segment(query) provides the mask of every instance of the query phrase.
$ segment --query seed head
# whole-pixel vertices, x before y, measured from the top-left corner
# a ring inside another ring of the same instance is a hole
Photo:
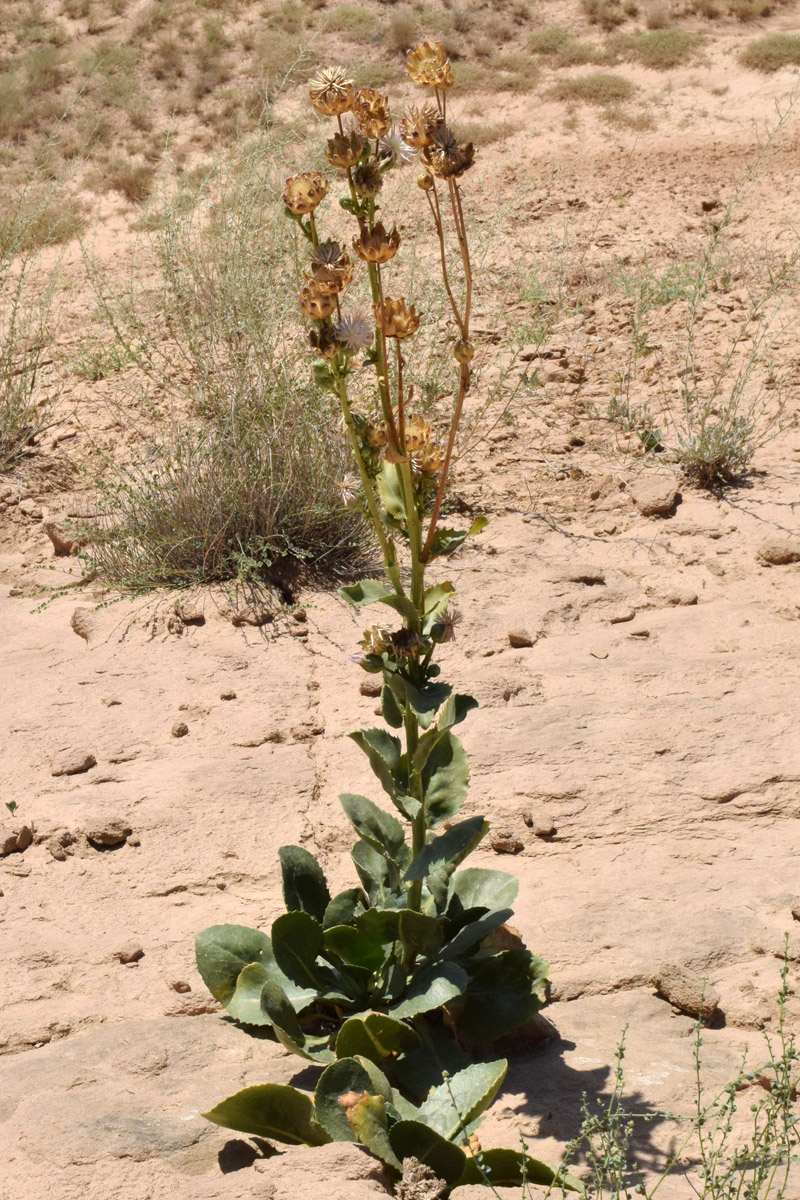
[[[413,82],[423,86],[446,90],[453,86],[454,80],[451,64],[444,48],[440,43],[429,43],[425,42],[411,49],[408,53],[406,61],[406,69]]]
[[[395,167],[412,162],[416,156],[416,150],[404,137],[401,132],[396,126],[392,125],[389,132],[380,139],[379,156],[382,160],[389,160]]]
[[[388,103],[388,96],[383,95],[375,89],[369,88],[361,88],[355,94],[353,104],[353,111],[357,119],[361,133],[368,138],[379,138],[388,133],[391,127],[391,118]]]
[[[430,144],[423,152],[424,161],[433,175],[442,178],[452,178],[460,176],[474,164],[474,143],[460,143],[453,132],[445,126],[441,126],[435,133]]]
[[[348,353],[358,353],[368,348],[372,342],[374,334],[374,328],[371,322],[363,312],[359,311],[342,317],[334,324],[334,334],[339,345]]]
[[[474,356],[474,346],[469,342],[461,339],[455,346],[453,351],[455,359],[461,364],[468,364]]]
[[[455,629],[462,622],[463,618],[461,611],[455,605],[451,604],[433,626],[431,633],[432,639],[438,643],[450,642],[455,640]]]
[[[400,236],[395,226],[390,234],[387,233],[382,223],[378,222],[371,231],[365,228],[361,232],[359,236],[353,240],[353,247],[360,258],[367,262],[384,263],[392,259],[397,252],[400,244]]]
[[[379,656],[387,651],[391,648],[393,640],[393,636],[387,628],[377,625],[375,625],[365,631],[360,644],[368,654]]]
[[[383,185],[383,175],[377,163],[373,158],[356,166],[352,173],[353,184],[358,194],[363,197],[372,198],[377,196]]]
[[[421,452],[427,449],[431,440],[431,427],[428,421],[418,413],[410,413],[406,419],[405,428],[405,448],[410,453]]]
[[[313,285],[309,284],[300,291],[298,299],[299,307],[303,315],[313,320],[324,320],[334,312],[336,307],[336,295],[324,294],[317,290]]]
[[[309,336],[310,343],[314,350],[324,359],[332,359],[336,354],[339,347],[333,330],[329,324],[323,324],[312,327]]]
[[[340,293],[353,281],[354,267],[349,255],[342,245],[333,239],[318,244],[312,254],[309,267],[304,273],[305,279],[313,286],[316,291],[324,295],[332,295]]]
[[[364,436],[367,443],[372,449],[379,450],[385,447],[388,443],[388,429],[385,421],[371,422],[367,423],[364,433]]]
[[[400,131],[405,142],[415,149],[420,150],[431,144],[433,136],[443,123],[443,119],[434,105],[427,103],[420,106],[411,106],[406,109],[400,123]]]
[[[313,212],[324,197],[328,186],[322,175],[317,172],[307,172],[286,179],[283,195],[284,203],[294,215],[303,215]]]
[[[399,658],[412,657],[424,643],[418,634],[414,631],[406,628],[403,628],[390,634],[391,644],[395,657]]]
[[[366,141],[356,129],[347,133],[338,133],[327,142],[327,159],[335,167],[346,169],[354,166],[359,160],[366,146]]]
[[[440,471],[444,463],[444,453],[441,448],[433,444],[429,444],[424,450],[412,455],[412,465],[417,468],[419,473],[425,475],[434,475]]]
[[[406,308],[405,299],[394,300],[386,296],[383,302],[374,306],[375,317],[376,323],[386,337],[404,339],[416,333],[419,327],[420,319],[413,305]]]
[[[417,176],[417,184],[422,190],[427,191],[431,190],[434,186],[434,179],[430,172],[426,171]]]
[[[347,77],[345,70],[340,67],[325,68],[310,82],[309,93],[313,107],[319,115],[330,116],[340,115],[352,109],[354,95],[353,80]]]
[[[345,507],[349,507],[355,504],[358,499],[359,491],[359,481],[357,477],[351,474],[347,474],[340,482],[340,487],[343,503]]]

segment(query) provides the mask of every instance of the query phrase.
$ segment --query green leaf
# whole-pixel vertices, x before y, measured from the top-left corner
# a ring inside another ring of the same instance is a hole
[[[459,548],[467,538],[481,532],[488,524],[488,518],[483,515],[475,519],[469,529],[464,531],[442,528],[438,529],[434,537],[429,556],[431,559],[436,557],[449,555]]]
[[[442,947],[439,955],[443,958],[459,958],[499,926],[505,923],[513,914],[513,909],[500,909],[482,916],[462,926],[454,936]]]
[[[325,949],[340,958],[346,963],[366,969],[372,973],[381,967],[386,956],[383,943],[376,940],[359,928],[347,925],[333,927],[325,931]]]
[[[421,1045],[420,1035],[406,1022],[381,1013],[370,1013],[362,1017],[352,1017],[345,1021],[338,1032],[336,1043],[336,1053],[338,1058],[360,1056],[370,1060],[379,1066],[389,1057],[413,1050]]]
[[[391,906],[393,900],[395,907],[405,900],[404,894],[392,888],[392,867],[389,861],[366,842],[362,840],[353,845],[351,856],[357,872],[366,891],[371,905]]]
[[[432,870],[441,867],[449,873],[477,846],[488,831],[489,826],[483,817],[476,816],[458,823],[424,847],[413,860],[404,877],[406,882],[424,879]]]
[[[496,1148],[482,1151],[479,1159],[467,1157],[464,1173],[458,1181],[458,1185],[523,1186],[528,1184],[544,1187],[554,1186],[584,1194],[585,1188],[581,1182],[567,1173],[556,1170],[518,1150]]]
[[[339,799],[346,814],[360,837],[379,852],[394,858],[406,844],[403,827],[395,817],[385,812],[364,796],[349,794],[341,794]]]
[[[319,972],[316,961],[323,947],[323,931],[321,925],[310,914],[303,912],[289,912],[280,917],[273,923],[271,932],[273,953],[280,969],[297,984],[318,989],[320,985]]]
[[[444,581],[426,589],[424,595],[424,615],[434,618],[443,613],[456,589],[451,581]]]
[[[404,723],[404,714],[393,691],[384,677],[381,695],[381,701],[383,717],[389,726],[393,728],[401,728]]]
[[[354,1057],[343,1057],[329,1065],[322,1073],[316,1087],[314,1103],[316,1119],[333,1140],[355,1142],[357,1137],[348,1119],[347,1110],[339,1103],[339,1097],[348,1093],[378,1092],[391,1094],[388,1082],[371,1062],[372,1071]],[[383,1081],[380,1086],[376,1086],[376,1073]]]
[[[450,886],[451,898],[447,913],[459,913],[475,908],[495,909],[512,907],[519,889],[519,881],[512,875],[506,872],[476,868],[467,868],[452,875]]]
[[[251,963],[261,963],[265,965],[272,961],[270,937],[259,931],[238,925],[218,925],[206,929],[195,937],[196,958],[199,973],[214,998],[226,1005],[234,994],[239,976],[242,970]]]
[[[262,963],[251,963],[240,971],[235,990],[226,1005],[227,1010],[234,1019],[245,1024],[263,1026],[269,1025],[270,1021],[261,1008],[261,991],[269,976],[268,971]]]
[[[330,1141],[331,1137],[314,1119],[314,1108],[310,1097],[287,1085],[267,1084],[248,1088],[237,1093],[202,1115],[211,1122],[226,1128],[292,1145],[320,1146]]]
[[[323,363],[315,363],[313,367],[313,376],[315,384],[322,389],[335,392],[336,386],[334,377],[330,369]]]
[[[367,756],[373,771],[387,794],[394,799],[395,791],[394,773],[401,758],[401,744],[398,738],[381,729],[374,728],[354,732],[349,735],[364,752]]]
[[[437,682],[430,682],[421,688],[417,688],[413,683],[397,674],[391,677],[390,685],[400,701],[411,707],[418,719],[421,728],[426,729],[430,726],[438,710],[453,691],[449,684]]]
[[[439,730],[443,731],[463,721],[469,712],[478,707],[478,702],[473,696],[462,694],[453,694],[447,700],[439,716],[437,724]]]
[[[432,1088],[441,1084],[445,1071],[452,1076],[471,1064],[470,1056],[448,1035],[435,1034],[426,1028],[420,1048],[406,1052],[394,1064],[393,1073],[399,1084],[412,1095],[421,1098],[426,1097]]]
[[[307,1038],[298,1021],[295,1011],[284,990],[275,982],[268,980],[263,985],[260,995],[260,1005],[264,1015],[272,1024],[276,1037],[291,1052],[313,1061],[318,1061],[318,1056],[311,1051],[307,1044]],[[327,1062],[332,1057],[329,1052]]]
[[[507,1063],[504,1059],[493,1062],[472,1064],[432,1090],[419,1109],[419,1118],[449,1141],[463,1141],[468,1135],[468,1127],[480,1117],[495,1097],[506,1075]]]
[[[398,474],[392,465],[384,461],[381,466],[376,480],[381,501],[388,515],[398,522],[406,520],[405,504]]]
[[[398,1018],[410,1017],[439,1008],[464,992],[468,982],[467,973],[457,964],[452,962],[428,964],[413,975],[411,983],[400,1002],[392,1007],[392,1015]]]
[[[382,600],[394,593],[392,588],[383,581],[375,579],[364,579],[354,584],[345,586],[339,588],[339,594],[345,599],[355,606],[366,606]]]
[[[361,888],[355,887],[343,891],[335,896],[328,905],[323,916],[323,930],[337,925],[352,924],[356,916],[367,908],[368,904],[367,898]]]
[[[389,1132],[389,1139],[394,1153],[401,1162],[407,1157],[415,1157],[433,1170],[437,1177],[443,1180],[450,1186],[454,1186],[464,1173],[466,1162],[466,1156],[460,1148],[447,1141],[436,1132],[420,1121],[412,1120],[404,1120],[394,1124]]]
[[[327,906],[331,899],[324,873],[315,858],[306,850],[297,846],[283,846],[278,851],[283,880],[283,892],[287,910],[307,912],[317,920],[322,921]]]
[[[428,826],[433,829],[450,819],[461,809],[467,793],[469,781],[469,765],[466,753],[460,740],[447,730],[437,741],[429,754],[422,773],[422,779],[425,796],[426,815]]]
[[[398,912],[398,933],[403,946],[405,960],[418,956],[429,957],[437,951],[443,942],[443,922],[436,917],[405,909]]]
[[[538,1011],[544,999],[547,965],[523,947],[502,952],[485,960],[475,972],[466,991],[465,1006],[458,1019],[460,1029],[483,1041],[492,1041],[513,1032]]]
[[[383,1162],[398,1172],[402,1169],[402,1164],[393,1151],[389,1136],[385,1099],[380,1095],[367,1095],[350,1109],[350,1121],[358,1141]]]

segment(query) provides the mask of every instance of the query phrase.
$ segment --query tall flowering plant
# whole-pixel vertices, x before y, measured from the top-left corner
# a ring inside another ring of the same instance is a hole
[[[316,383],[335,397],[350,441],[356,473],[344,482],[345,503],[363,507],[382,551],[384,576],[344,587],[341,593],[356,607],[376,606],[387,615],[365,629],[358,660],[365,671],[382,676],[381,707],[386,727],[353,732],[394,812],[354,793],[339,797],[357,838],[351,853],[359,884],[332,896],[322,867],[304,847],[286,846],[279,851],[286,911],[274,921],[269,934],[239,926],[215,926],[197,936],[197,965],[208,987],[242,1026],[266,1029],[288,1049],[323,1067],[314,1097],[275,1083],[246,1088],[205,1114],[219,1125],[288,1142],[360,1141],[398,1175],[409,1156],[428,1164],[443,1182],[552,1183],[556,1174],[518,1150],[481,1150],[474,1130],[503,1082],[506,1060],[472,1062],[471,1052],[521,1028],[544,1002],[547,964],[532,954],[507,924],[519,883],[506,872],[460,866],[489,830],[483,815],[457,820],[470,780],[467,756],[453,730],[477,704],[442,680],[435,652],[452,639],[459,619],[451,581],[426,582],[427,568],[485,525],[481,518],[465,531],[446,528],[440,520],[461,415],[471,381],[470,324],[473,282],[461,181],[474,162],[473,145],[460,141],[448,123],[447,98],[455,79],[443,47],[424,43],[408,54],[407,73],[430,97],[393,122],[387,97],[370,88],[356,89],[340,67],[324,70],[309,86],[313,110],[336,121],[325,154],[344,190],[339,203],[354,221],[351,245],[324,235],[320,213],[333,184],[319,172],[304,172],[285,181],[285,210],[309,244],[297,303],[308,324]],[[388,173],[415,161],[430,215],[442,277],[453,319],[454,398],[448,427],[439,440],[425,416],[412,408],[405,358],[422,321],[413,303],[396,293],[390,276],[403,239],[377,215]],[[369,313],[350,307],[347,295],[358,270],[366,271],[373,305]]]

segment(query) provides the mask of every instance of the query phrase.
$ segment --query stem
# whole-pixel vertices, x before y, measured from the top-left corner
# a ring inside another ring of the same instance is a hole
[[[421,852],[425,845],[426,830],[425,809],[419,773],[412,770],[411,765],[419,738],[418,720],[414,711],[407,707],[405,717],[405,725],[407,760],[409,764],[409,793],[420,801],[420,810],[412,821],[412,860]],[[415,880],[410,885],[407,898],[408,908],[417,912],[421,911],[422,889],[422,880]],[[413,965],[413,960],[405,965],[409,967]]]
[[[451,288],[447,266],[443,227],[440,204],[434,180],[434,187],[425,193],[431,210],[439,244],[441,265],[443,280],[453,313],[460,330],[462,338],[466,338],[462,317],[456,302]]]
[[[390,444],[399,451],[398,437],[389,392],[389,386],[385,338],[382,330],[378,324],[376,316],[376,346],[378,358],[377,367],[378,388],[383,414],[388,427]],[[368,271],[374,306],[382,308],[383,298],[379,265],[374,263],[368,263]]]
[[[429,524],[427,536],[421,554],[423,564],[428,561],[443,500],[457,431],[466,395],[470,385],[470,370],[468,364],[461,364],[459,390],[442,468],[440,474],[440,479]]]

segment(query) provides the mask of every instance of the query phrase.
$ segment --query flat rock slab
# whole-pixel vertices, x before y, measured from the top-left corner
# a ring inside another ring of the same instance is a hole
[[[673,513],[680,499],[680,492],[673,479],[654,477],[645,477],[629,485],[628,493],[640,514],[644,516],[667,516]]]

